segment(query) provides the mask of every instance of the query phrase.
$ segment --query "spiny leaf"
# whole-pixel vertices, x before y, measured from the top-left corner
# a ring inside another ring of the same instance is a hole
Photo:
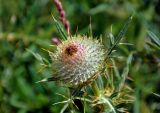
[[[107,105],[108,105],[110,109],[112,112],[113,113],[117,113],[115,108],[114,107],[112,103],[109,99],[109,98],[102,97],[102,101]]]
[[[56,81],[58,79],[54,77],[49,77],[51,78],[45,78],[41,80],[36,82],[36,83],[47,82],[52,81]]]
[[[111,54],[113,50],[118,44],[125,34],[128,28],[130,23],[131,23],[132,17],[133,16],[130,16],[126,23],[125,23],[123,27],[116,38],[115,37],[115,42],[114,43],[109,49],[107,53],[109,56]]]
[[[118,80],[120,80],[120,74],[114,60],[112,59],[111,59],[113,67],[114,72],[116,77],[117,77]]]
[[[119,83],[119,87],[117,89],[119,92],[121,90],[123,86],[127,76],[129,72],[129,66],[131,63],[133,55],[133,53],[131,53],[128,58],[126,64],[126,65],[123,70],[122,77]]]
[[[64,101],[60,102],[57,102],[51,105],[54,105],[52,106],[59,104],[68,103],[68,101]]]
[[[121,103],[115,106],[117,109],[124,107],[125,105],[126,107],[126,103]]]
[[[31,53],[34,57],[42,63],[42,65],[44,65],[50,67],[51,63],[50,65],[50,62],[39,54],[32,51],[28,49],[26,49],[27,51]]]
[[[160,98],[160,94],[154,93],[152,91],[152,95],[153,94],[159,98]]]
[[[67,38],[67,36],[62,27],[60,23],[54,18],[53,14],[52,13],[52,17],[53,19],[55,24],[58,31],[64,40],[68,39]]]
[[[64,113],[67,108],[69,105],[69,103],[66,103],[61,110],[60,113]]]
[[[110,40],[110,44],[113,45],[115,42],[115,38],[112,33],[108,33],[110,34],[108,35]]]
[[[117,96],[118,94],[118,92],[114,92],[109,98],[111,98],[111,99]]]
[[[149,37],[150,35],[151,40],[155,41],[153,42],[156,43],[159,47],[160,45],[160,40],[153,32],[149,31],[148,30]]]
[[[43,57],[40,57],[42,56],[37,53],[34,53],[34,52],[28,49],[25,49],[32,54],[35,58],[41,62],[43,62]]]

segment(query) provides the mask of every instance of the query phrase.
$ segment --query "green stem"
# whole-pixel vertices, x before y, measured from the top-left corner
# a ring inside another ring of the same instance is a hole
[[[96,82],[94,82],[91,84],[92,88],[92,89],[95,95],[98,96],[100,95],[100,92]]]

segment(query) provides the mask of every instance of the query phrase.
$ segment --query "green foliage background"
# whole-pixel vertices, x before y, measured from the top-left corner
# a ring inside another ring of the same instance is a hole
[[[59,17],[52,0],[0,0],[0,113],[58,113],[63,105],[52,106],[53,103],[63,100],[63,97],[57,95],[56,93],[65,94],[66,90],[65,88],[59,86],[53,82],[38,84],[34,83],[37,81],[50,76],[50,72],[46,71],[41,71],[42,66],[39,63],[30,52],[26,51],[26,48],[40,54],[46,58],[50,59],[47,53],[41,48],[47,49],[52,43],[51,41],[52,37],[60,37],[60,36],[54,24],[51,15],[51,11],[57,20]],[[84,0],[61,0],[66,13],[66,15],[71,25],[71,30],[72,34],[78,33],[81,34],[88,34],[88,30],[91,16],[93,35],[95,37],[103,36],[103,42],[105,46],[107,43],[107,36],[111,31],[111,25],[112,27],[112,32],[115,36],[119,32],[126,20],[130,15],[134,14],[133,20],[122,42],[134,44],[131,46],[126,46],[120,45],[117,49],[117,56],[122,57],[121,60],[117,60],[116,64],[119,71],[121,72],[125,61],[130,52],[134,53],[133,59],[129,74],[129,79],[133,79],[129,83],[134,90],[134,95],[136,98],[135,102],[129,106],[129,111],[136,113],[156,113],[160,112],[160,38],[160,2],[158,5],[158,0]]]

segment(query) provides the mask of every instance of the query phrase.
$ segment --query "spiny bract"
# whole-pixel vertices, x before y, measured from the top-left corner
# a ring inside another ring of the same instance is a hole
[[[66,83],[68,83],[72,85],[77,85],[82,84],[86,82],[93,77],[94,77],[96,72],[98,72],[104,60],[104,51],[103,46],[98,40],[94,39],[90,38],[92,37],[87,38],[87,36],[79,36],[81,35],[77,36],[70,37],[66,40],[64,42],[63,40],[61,44],[57,45],[57,49],[55,53],[50,53],[53,63],[53,66],[52,64],[54,74],[53,75],[57,80],[62,81]]]

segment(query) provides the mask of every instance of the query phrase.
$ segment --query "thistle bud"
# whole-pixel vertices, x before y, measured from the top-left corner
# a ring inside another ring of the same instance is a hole
[[[56,53],[50,53],[53,63],[53,72],[54,72],[53,76],[58,80],[63,82],[68,83],[72,85],[77,85],[82,84],[86,82],[92,78],[95,74],[95,73],[99,71],[100,67],[102,64],[104,60],[104,52],[102,44],[97,40],[90,38],[85,37],[87,36],[75,36],[70,38],[69,38],[58,45],[57,44],[57,49]]]

